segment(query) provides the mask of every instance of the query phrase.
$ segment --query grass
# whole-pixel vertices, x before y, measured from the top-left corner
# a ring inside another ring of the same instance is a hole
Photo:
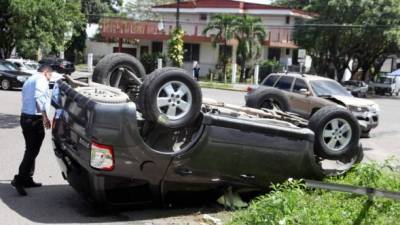
[[[340,224],[363,225],[400,224],[400,201],[377,197],[371,200],[366,196],[347,193],[329,191],[317,189],[313,190],[307,189],[301,181],[288,179],[288,181],[282,184],[277,184],[272,187],[273,191],[270,193],[255,199],[247,209],[234,212],[231,219],[227,224],[234,225],[252,225],[265,224],[288,225],[342,225]],[[393,161],[388,161],[382,164],[374,162],[358,165],[351,171],[343,176],[326,179],[327,182],[355,185],[380,189],[384,189],[388,191],[400,191],[400,171],[399,167],[394,167]]]

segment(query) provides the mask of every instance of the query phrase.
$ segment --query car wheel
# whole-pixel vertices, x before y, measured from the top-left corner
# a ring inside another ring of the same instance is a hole
[[[1,88],[4,90],[10,90],[12,88],[11,83],[8,79],[3,79],[1,82]]]
[[[119,89],[103,86],[105,87],[79,87],[75,89],[77,92],[97,102],[102,103],[112,104],[125,103],[129,101],[129,97]]]
[[[264,89],[258,93],[257,93],[255,97],[254,96],[253,104],[249,104],[249,107],[261,108],[265,108],[270,109],[277,108],[283,111],[289,111],[289,102],[288,98],[285,93],[277,89],[273,88],[267,88],[269,89]]]
[[[311,118],[309,122],[309,128],[315,133],[314,149],[316,154],[320,157],[327,159],[335,160],[354,155],[359,143],[360,133],[360,128],[357,119],[348,110],[334,106],[327,106],[317,111]]]
[[[132,101],[136,101],[140,85],[128,71],[134,74],[137,78],[142,79],[145,75],[145,70],[142,64],[134,57],[130,55],[123,53],[114,53],[106,56],[101,59],[97,64],[93,73],[92,79],[95,82],[103,84],[121,89],[124,92],[128,94]]]
[[[149,121],[154,122],[166,127],[173,128],[183,127],[192,124],[197,119],[200,113],[202,102],[202,95],[201,90],[198,84],[189,73],[182,69],[176,68],[163,68],[153,71],[150,75],[146,76],[140,90],[138,102],[138,108],[142,113],[145,118]]]
[[[370,130],[362,131],[361,132],[361,137],[364,138],[370,138],[370,131],[372,130],[368,129]]]

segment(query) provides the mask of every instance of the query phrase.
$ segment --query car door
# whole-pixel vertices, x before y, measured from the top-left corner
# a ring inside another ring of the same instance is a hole
[[[244,127],[239,121],[226,117],[215,115],[209,115],[205,114],[203,121],[204,125],[201,132],[201,135],[195,145],[191,146],[174,156],[163,181],[163,191],[165,195],[167,192],[192,191],[208,190],[225,183],[231,183],[239,179],[239,171],[237,167],[242,156],[243,146],[242,144],[243,140]]]
[[[310,111],[310,99],[311,101],[309,94],[310,94],[310,90],[307,84],[304,79],[300,78],[296,78],[293,86],[292,90],[289,95],[289,99],[291,108],[291,111],[300,115],[305,118],[309,117]]]

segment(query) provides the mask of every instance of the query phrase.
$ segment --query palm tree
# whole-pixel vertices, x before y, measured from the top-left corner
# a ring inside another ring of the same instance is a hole
[[[224,80],[225,84],[227,81],[226,68],[228,61],[228,54],[227,50],[228,45],[228,41],[234,38],[234,33],[233,31],[235,26],[234,25],[237,17],[232,15],[224,14],[218,14],[211,17],[211,20],[203,31],[203,35],[205,35],[209,32],[212,31],[216,31],[216,34],[212,36],[212,41],[213,47],[216,47],[218,43],[223,43],[223,56],[221,60],[223,64],[223,68]]]
[[[260,57],[262,45],[266,37],[266,32],[260,18],[245,15],[237,19],[235,26],[235,30],[234,35],[238,42],[237,56],[241,66],[241,71],[240,82],[244,81],[246,73],[246,65],[249,61],[253,62],[255,60]]]

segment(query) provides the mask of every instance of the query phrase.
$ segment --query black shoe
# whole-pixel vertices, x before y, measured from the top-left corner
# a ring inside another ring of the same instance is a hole
[[[33,180],[32,178],[28,178],[24,183],[24,187],[26,188],[30,188],[41,187],[42,185],[42,183],[38,183],[34,181]]]
[[[17,191],[21,196],[26,196],[27,194],[27,193],[24,188],[23,182],[21,182],[21,180],[18,176],[17,174],[14,178],[15,179],[11,181],[11,184]]]

